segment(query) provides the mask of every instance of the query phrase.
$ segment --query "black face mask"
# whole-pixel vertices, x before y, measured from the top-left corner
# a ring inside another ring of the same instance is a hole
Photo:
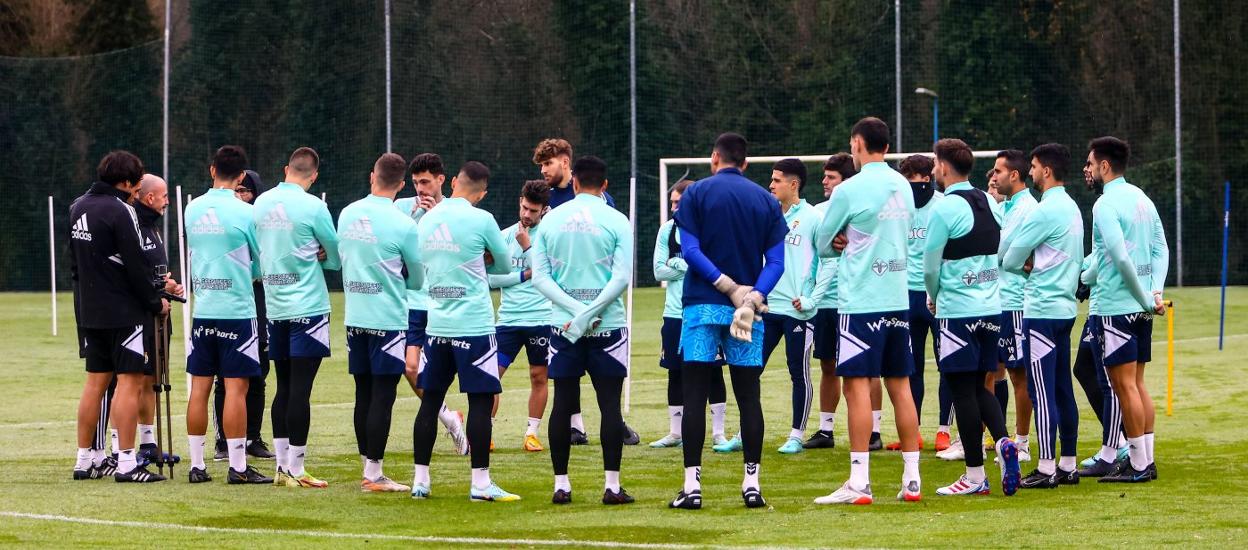
[[[935,189],[933,182],[929,180],[930,181],[910,182],[911,187],[914,194],[914,202],[916,208],[924,208],[934,195]]]

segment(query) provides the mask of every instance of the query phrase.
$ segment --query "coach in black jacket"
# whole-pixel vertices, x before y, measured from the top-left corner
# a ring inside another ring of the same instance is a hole
[[[104,156],[97,168],[98,180],[70,208],[70,262],[74,288],[75,310],[86,362],[87,380],[79,405],[77,434],[78,452],[73,479],[91,479],[100,477],[90,447],[100,412],[99,403],[114,375],[118,378],[111,418],[119,433],[118,467],[113,479],[119,482],[158,482],[165,478],[137,466],[135,445],[138,405],[148,367],[144,325],[156,315],[168,315],[169,303],[160,296],[164,273],[158,274],[145,255],[136,212],[129,202],[138,190],[143,173],[142,161],[127,151],[114,151]]]

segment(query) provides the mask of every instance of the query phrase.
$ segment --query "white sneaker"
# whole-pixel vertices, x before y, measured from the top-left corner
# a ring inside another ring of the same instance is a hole
[[[469,455],[469,449],[468,441],[466,437],[465,424],[463,413],[456,411],[456,420],[447,426],[447,433],[452,440],[457,454],[462,455]]]
[[[720,446],[728,444],[729,441],[725,434],[713,434],[712,446]]]
[[[944,460],[955,461],[965,460],[965,451],[960,438],[954,440],[946,450],[936,453],[936,456]]]
[[[986,479],[978,483],[972,482],[963,474],[960,479],[949,485],[937,489],[937,494],[942,496],[965,495],[987,495],[990,491],[988,483]]]
[[[869,484],[861,491],[851,487],[847,480],[839,489],[828,495],[814,499],[814,504],[845,504],[868,505],[873,503],[873,497]]]
[[[920,482],[917,480],[912,480],[908,482],[903,482],[902,487],[897,496],[897,500],[907,502],[917,502],[921,501],[921,497]]]
[[[1031,461],[1031,457],[1028,446],[1023,445],[1016,442],[1019,463]],[[999,464],[1000,462],[999,456],[993,459],[995,464]]]

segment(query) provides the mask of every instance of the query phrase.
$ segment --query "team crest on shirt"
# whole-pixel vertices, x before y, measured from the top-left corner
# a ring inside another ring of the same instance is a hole
[[[800,246],[802,242],[802,236],[796,232],[796,231],[800,225],[800,220],[794,220],[790,226],[790,230],[785,239],[785,242],[790,245]]]

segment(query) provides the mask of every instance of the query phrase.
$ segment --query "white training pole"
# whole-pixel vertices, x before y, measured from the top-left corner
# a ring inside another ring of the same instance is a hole
[[[321,198],[323,203],[327,203],[327,196],[326,192],[322,192],[321,194]]]
[[[49,195],[48,200],[49,240],[50,262],[51,315],[51,333],[54,337],[58,335],[58,321],[57,298],[56,275],[56,266],[55,255],[56,251],[54,229],[54,205],[53,196]]]
[[[191,321],[190,302],[192,294],[192,277],[190,277],[189,264],[190,258],[186,248],[185,224],[185,213],[181,185],[176,187],[177,199],[177,207],[179,214],[178,234],[179,250],[179,264],[187,301],[181,304],[182,314],[182,326],[184,345],[184,353],[188,355],[191,349]],[[188,398],[191,390],[191,376],[188,372],[186,382]],[[188,194],[186,202],[190,202],[192,197]]]
[[[629,195],[629,218],[632,223],[633,240],[632,267],[626,300],[627,324],[631,332],[633,324],[633,298],[638,266],[637,261],[636,244],[638,240],[636,209],[637,178],[636,109],[636,0],[629,0],[629,75],[630,97],[630,172]],[[623,397],[623,412],[627,414],[631,407],[631,379],[632,339],[631,334],[626,345],[629,359]]]

